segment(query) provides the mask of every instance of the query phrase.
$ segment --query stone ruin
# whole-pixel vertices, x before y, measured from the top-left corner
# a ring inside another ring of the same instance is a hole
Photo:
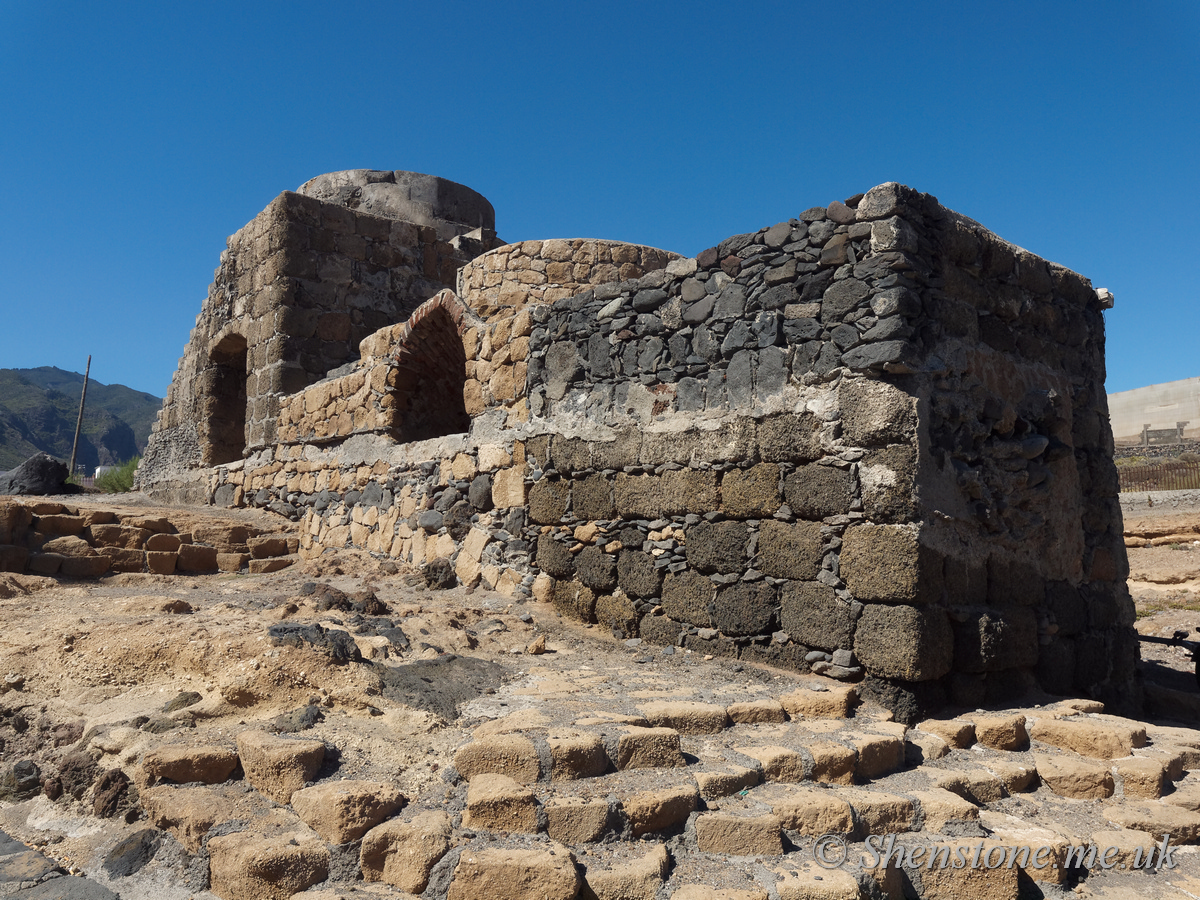
[[[411,173],[352,171],[323,176],[279,197],[229,241],[141,465],[140,487],[158,500],[267,507],[300,523],[304,557],[352,547],[417,566],[432,563],[511,597],[548,599],[565,615],[649,643],[860,681],[859,689],[907,719],[947,701],[971,707],[1008,700],[1030,689],[1097,697],[1119,711],[1139,707],[1138,655],[1104,385],[1104,297],[1084,277],[1008,243],[926,195],[893,182],[721,243],[694,258],[601,239],[499,242],[490,203],[466,187]]]

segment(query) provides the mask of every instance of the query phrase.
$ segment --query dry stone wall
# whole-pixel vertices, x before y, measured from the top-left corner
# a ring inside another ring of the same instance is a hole
[[[210,521],[195,523],[192,516],[174,520],[159,516],[92,507],[76,507],[46,500],[26,502],[0,499],[0,571],[80,579],[96,578],[109,573],[148,573],[157,575],[194,574],[217,572],[261,574],[285,568],[295,562],[300,542],[295,534],[269,534],[252,525]]]
[[[443,290],[400,325],[386,326],[361,343],[361,363],[282,401],[277,441],[233,463],[205,470],[207,496],[222,504],[267,506],[300,522],[302,555],[355,546],[518,597],[537,596],[620,637],[860,681],[860,689],[908,718],[948,701],[971,706],[1006,700],[1036,685],[1057,693],[1088,693],[1124,709],[1138,706],[1137,652],[1103,383],[1104,301],[1083,277],[1019,249],[912,189],[890,184],[750,234],[734,236],[693,259],[601,242],[526,242],[483,255],[459,274],[461,297]]]

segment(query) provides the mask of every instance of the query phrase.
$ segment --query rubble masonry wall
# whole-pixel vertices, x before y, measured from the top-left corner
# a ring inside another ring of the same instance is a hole
[[[1058,693],[1092,693],[1119,705],[1136,703],[1134,637],[1103,383],[1103,323],[1099,301],[1087,280],[1011,245],[911,189],[884,184],[851,206],[836,203],[752,234],[735,236],[693,260],[663,257],[664,267],[621,282],[599,284],[507,316],[476,293],[454,325],[463,343],[471,430],[398,443],[395,418],[321,442],[284,430],[286,441],[210,476],[210,497],[269,505],[303,519],[302,553],[352,546],[419,564],[445,556],[465,582],[479,578],[510,596],[539,594],[572,616],[654,643],[865,680],[862,688],[897,710],[1002,700],[1036,684]],[[378,333],[368,356],[383,398],[391,363],[418,329],[408,324]],[[524,285],[510,258],[541,264],[552,241],[508,253],[502,278]],[[328,407],[304,403],[307,416]]]

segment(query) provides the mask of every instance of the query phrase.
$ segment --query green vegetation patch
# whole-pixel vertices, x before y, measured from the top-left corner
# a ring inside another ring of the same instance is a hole
[[[140,461],[140,457],[135,457],[106,472],[95,479],[94,487],[105,493],[125,493],[131,491],[135,475]]]

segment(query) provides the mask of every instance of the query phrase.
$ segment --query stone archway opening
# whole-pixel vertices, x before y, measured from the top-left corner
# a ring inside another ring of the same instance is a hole
[[[242,459],[246,445],[247,385],[247,343],[244,337],[236,333],[225,336],[213,348],[210,354],[208,397],[205,404],[205,420],[207,424],[207,443],[205,454],[207,465],[221,465]]]
[[[396,357],[395,385],[392,390],[395,406],[398,441],[409,442],[468,432],[471,419],[465,408],[466,354],[454,319],[445,309],[438,307],[431,310],[415,324]]]

